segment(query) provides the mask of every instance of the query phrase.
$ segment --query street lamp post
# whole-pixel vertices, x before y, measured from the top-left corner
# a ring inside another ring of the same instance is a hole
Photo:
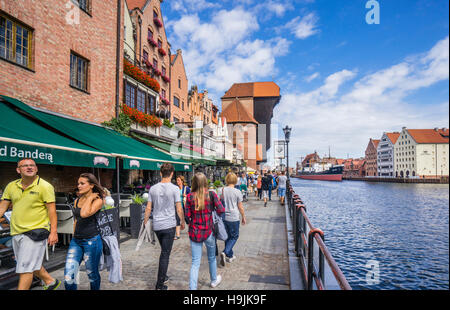
[[[286,126],[283,130],[285,136],[286,148],[286,163],[287,177],[289,180],[289,150],[288,145],[290,140],[290,136],[292,128],[291,128],[286,125]]]

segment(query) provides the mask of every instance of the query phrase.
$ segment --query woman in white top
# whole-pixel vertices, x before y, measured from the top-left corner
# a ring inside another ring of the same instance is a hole
[[[235,186],[238,180],[237,176],[233,173],[229,172],[225,179],[227,186],[219,190],[220,198],[225,202],[225,214],[224,223],[229,238],[225,242],[225,246],[224,250],[221,254],[220,261],[221,266],[225,266],[225,262],[231,263],[236,257],[233,252],[233,248],[237,241],[239,236],[239,227],[241,219],[244,226],[246,221],[243,205],[243,196],[240,190],[236,189]]]

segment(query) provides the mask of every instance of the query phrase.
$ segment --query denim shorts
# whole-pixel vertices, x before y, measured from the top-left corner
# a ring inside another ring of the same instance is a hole
[[[279,195],[280,197],[284,197],[286,193],[286,188],[279,188]]]

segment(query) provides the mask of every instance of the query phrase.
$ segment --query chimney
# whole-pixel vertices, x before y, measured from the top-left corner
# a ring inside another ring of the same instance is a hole
[[[181,55],[182,54],[182,50],[180,49],[178,49],[177,52],[178,55]]]
[[[434,131],[438,132],[439,128],[435,127],[437,128],[434,128]]]

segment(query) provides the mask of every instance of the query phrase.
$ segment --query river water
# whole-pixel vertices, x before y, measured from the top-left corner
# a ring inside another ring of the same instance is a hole
[[[449,289],[449,186],[438,184],[411,184],[381,183],[358,181],[349,181],[335,182],[292,179],[292,185],[306,206],[308,216],[314,226],[324,231],[326,244],[353,289]]]

